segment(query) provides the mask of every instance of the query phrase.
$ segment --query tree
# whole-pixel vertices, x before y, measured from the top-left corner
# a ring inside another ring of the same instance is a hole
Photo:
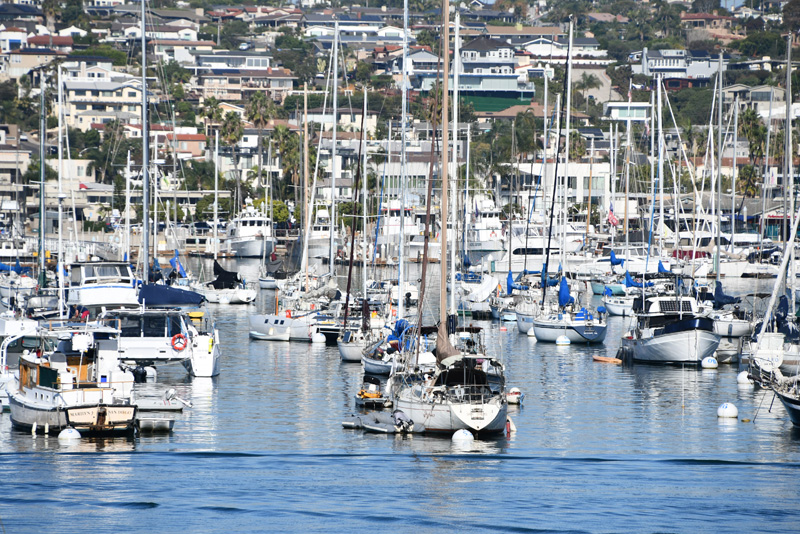
[[[576,91],[581,92],[583,97],[586,102],[586,109],[588,112],[588,99],[586,93],[590,90],[600,88],[601,84],[600,80],[593,74],[589,74],[582,72],[579,80],[574,85]]]
[[[793,31],[800,29],[800,0],[791,0],[783,7],[783,25],[786,30]]]
[[[273,101],[263,92],[255,92],[248,101],[245,107],[245,113],[247,120],[257,128],[258,134],[257,144],[258,148],[258,187],[262,182],[263,152],[263,145],[262,141],[264,128],[275,116],[277,110]]]
[[[210,126],[221,121],[222,117],[222,113],[219,100],[212,96],[205,99],[202,110],[206,125],[206,136],[210,136],[211,132]]]
[[[223,120],[221,131],[223,139],[227,146],[231,149],[236,181],[236,197],[234,206],[242,204],[241,176],[241,172],[239,168],[239,156],[238,145],[243,136],[244,130],[240,115],[232,111],[226,114]]]
[[[46,20],[46,26],[51,35],[55,32],[55,24],[57,15],[60,13],[61,8],[58,0],[42,0],[42,12]]]
[[[361,61],[357,63],[354,76],[356,81],[357,81],[363,85],[367,85],[371,78],[372,70],[369,64],[365,62]]]

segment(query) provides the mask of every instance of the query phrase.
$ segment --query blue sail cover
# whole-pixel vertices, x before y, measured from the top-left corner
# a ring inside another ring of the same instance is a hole
[[[513,290],[515,289],[519,291],[523,291],[528,289],[528,286],[524,286],[515,282],[513,276],[510,271],[507,276],[507,295],[511,295]]]
[[[671,273],[671,271],[665,268],[660,260],[659,259],[658,268],[658,273]]]
[[[737,304],[741,302],[740,298],[731,296],[724,293],[721,282],[716,282],[714,294],[714,309],[721,309],[724,305],[733,304]],[[788,302],[787,304],[787,311],[788,309]]]
[[[633,279],[628,271],[626,271],[625,278],[625,283],[626,287],[642,288],[643,284]],[[646,282],[646,287],[650,287],[653,286],[653,282]]]
[[[21,275],[24,274],[29,274],[32,272],[30,267],[22,267],[19,260],[17,258],[15,266],[11,266],[0,262],[0,272],[14,272]]]
[[[140,304],[144,302],[147,306],[158,307],[174,307],[178,306],[197,307],[201,305],[205,300],[204,296],[196,292],[160,284],[151,284],[142,284],[139,291],[138,300]]]
[[[179,260],[179,254],[177,249],[174,250],[175,254],[173,258],[169,262],[173,269],[180,274],[182,278],[186,278],[187,276],[185,271],[182,265]]]
[[[618,259],[615,254],[613,250],[610,253],[610,262],[612,266],[623,265],[625,261],[624,259]]]
[[[570,296],[568,284],[566,278],[562,278],[560,283],[559,294],[559,305],[563,307],[564,306],[574,303],[574,298]]]

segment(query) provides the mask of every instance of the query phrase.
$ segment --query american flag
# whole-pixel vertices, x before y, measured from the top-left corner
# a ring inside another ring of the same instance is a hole
[[[617,218],[615,217],[613,208],[613,204],[611,204],[609,208],[609,213],[607,219],[610,225],[615,226],[617,226],[619,222]]]

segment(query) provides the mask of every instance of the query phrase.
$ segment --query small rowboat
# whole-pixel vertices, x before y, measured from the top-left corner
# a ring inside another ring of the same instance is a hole
[[[594,361],[604,363],[621,364],[622,360],[618,358],[611,357],[597,356],[596,355],[592,357]]]

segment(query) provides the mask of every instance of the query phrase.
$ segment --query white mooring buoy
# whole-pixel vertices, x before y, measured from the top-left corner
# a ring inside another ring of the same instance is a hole
[[[325,343],[326,340],[325,335],[319,332],[317,332],[312,335],[311,340],[312,343]]]
[[[748,372],[747,371],[743,371],[737,374],[737,384],[741,386],[751,386],[754,384],[753,383],[748,376]]]
[[[67,427],[60,431],[58,438],[59,441],[73,441],[81,439],[81,434],[75,429],[71,427]]]
[[[706,356],[701,362],[701,367],[704,369],[714,369],[718,368],[718,361],[712,356]]]
[[[465,429],[460,429],[455,432],[451,438],[453,442],[465,443],[474,442],[474,437],[472,433]]]
[[[738,418],[738,409],[734,404],[730,403],[724,403],[719,406],[717,412],[717,416],[721,418]]]
[[[571,344],[571,342],[569,338],[565,335],[560,335],[556,340],[555,344],[558,346],[567,346]]]

